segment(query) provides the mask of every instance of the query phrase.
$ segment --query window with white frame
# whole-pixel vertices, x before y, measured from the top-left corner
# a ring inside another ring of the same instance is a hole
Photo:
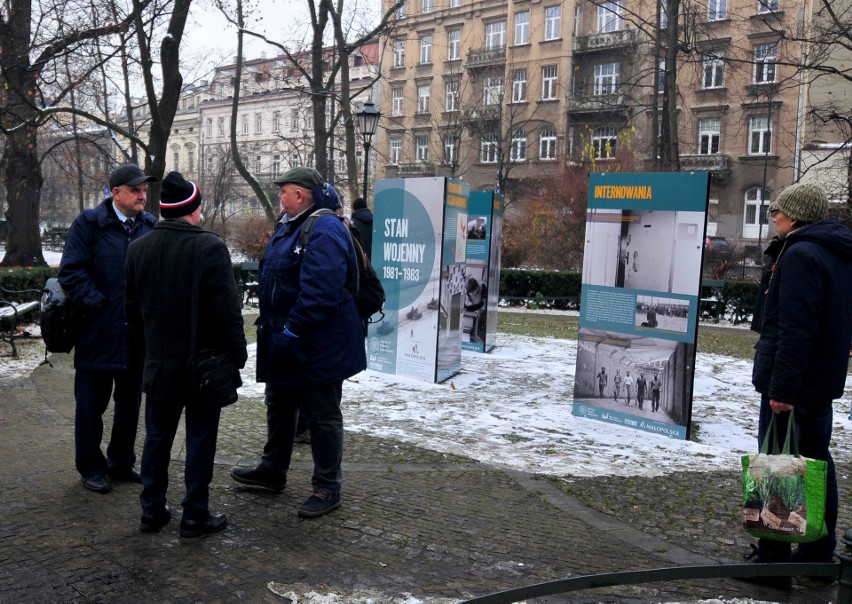
[[[463,1],[459,0],[449,0],[449,7],[452,8],[456,8],[461,6]]]
[[[514,45],[524,45],[530,43],[530,15],[529,11],[517,12],[514,17]]]
[[[485,27],[486,49],[495,49],[504,48],[506,45],[506,21],[499,21],[487,23]]]
[[[225,135],[225,118],[223,117],[218,117],[217,120],[217,133],[219,137],[224,137]]]
[[[751,117],[749,121],[749,155],[757,155],[769,153],[771,149],[771,123],[768,117]]]
[[[244,113],[241,117],[241,130],[242,134],[248,134],[249,132],[249,122],[248,115]]]
[[[617,93],[620,70],[620,64],[616,62],[614,63],[607,63],[595,65],[594,70],[594,78],[593,95],[611,95]]]
[[[277,111],[273,111],[273,132],[281,132],[281,112],[276,110]]]
[[[775,77],[777,50],[777,45],[773,43],[771,44],[759,44],[754,47],[754,68],[753,81],[758,84],[763,83],[771,83],[775,81]]]
[[[191,146],[187,146],[187,169],[190,171],[194,171],[195,167],[195,149]]]
[[[778,11],[780,8],[780,0],[758,0],[758,14],[766,13]]]
[[[178,151],[173,152],[173,169],[176,171],[180,171],[180,155]]]
[[[616,149],[617,137],[617,133],[615,128],[611,126],[603,126],[593,129],[591,142],[595,153],[595,157],[599,159],[606,159],[614,157]]]
[[[660,2],[659,5],[660,27],[663,28],[668,28],[668,7],[666,2]]]
[[[527,139],[525,131],[523,127],[518,127],[512,134],[510,153],[510,158],[514,161],[521,162],[526,160]]]
[[[721,123],[719,119],[705,119],[699,120],[698,137],[698,154],[705,155],[715,154],[719,152],[720,145]]]
[[[395,68],[404,67],[404,60],[405,40],[393,40],[393,67]]]
[[[723,55],[719,53],[709,53],[704,56],[703,63],[703,76],[702,85],[704,89],[721,88],[724,84],[724,66],[725,64]]]
[[[415,135],[415,159],[417,163],[427,162],[429,157],[428,154],[428,135]]]
[[[503,95],[503,76],[487,76],[484,81],[483,105],[495,105],[501,103]]]
[[[452,80],[445,83],[445,101],[444,110],[447,112],[454,112],[458,110],[459,106],[459,84],[458,80]]]
[[[555,100],[557,97],[557,66],[546,66],[542,68],[542,100]]]
[[[561,5],[555,5],[557,6],[545,7],[545,20],[544,41],[560,39],[561,35]]]
[[[718,213],[719,205],[718,192],[711,190],[708,201],[707,222],[708,227],[707,232],[708,235],[715,235],[716,229],[716,224],[718,220]]]
[[[278,154],[274,154],[272,161],[272,175],[273,179],[277,178],[281,173],[281,156]]]
[[[617,0],[613,2],[603,2],[597,6],[597,33],[617,31],[622,29],[622,22],[623,0]]]
[[[391,94],[392,105],[391,112],[392,116],[403,116],[403,88],[393,88]]]
[[[556,130],[548,125],[541,130],[539,138],[539,160],[556,160],[556,143],[557,139]]]
[[[407,13],[407,2],[403,2],[398,8],[396,12],[396,14],[397,18],[401,19],[405,17]]]
[[[767,230],[768,220],[766,215],[770,200],[770,194],[768,190],[758,187],[754,187],[747,190],[744,197],[743,230],[743,237],[750,238],[755,238],[766,233]]]
[[[207,118],[206,123],[206,135],[208,139],[213,137],[213,122],[212,118]]]
[[[433,8],[433,0],[421,0],[421,13],[425,14],[432,12]]]
[[[461,30],[457,29],[453,29],[447,31],[447,60],[457,60],[461,58]]]
[[[452,135],[446,135],[444,138],[444,163],[450,165],[454,164],[456,160],[456,137]]]
[[[708,5],[707,17],[708,21],[715,21],[727,19],[727,0],[708,0]]]
[[[258,134],[262,133],[263,116],[262,113],[254,113],[254,134]]]
[[[312,111],[308,111],[306,115],[305,124],[305,129],[308,131],[312,131],[314,126],[314,116]]]
[[[429,112],[430,84],[422,84],[417,86],[418,96],[417,113],[422,115]]]
[[[662,95],[665,91],[666,85],[666,71],[665,66],[666,62],[664,58],[658,61],[658,71],[657,76],[658,80],[657,85],[657,92]]]
[[[512,86],[512,102],[517,103],[526,101],[527,79],[527,69],[517,69],[513,71]]]
[[[498,139],[497,133],[485,133],[481,138],[480,161],[482,163],[497,163],[499,154]]]
[[[419,64],[426,64],[431,63],[432,37],[431,35],[423,35],[420,39],[420,49]]]
[[[299,112],[298,108],[292,108],[290,115],[290,129],[294,131],[298,130],[299,126]]]
[[[255,156],[254,165],[254,170],[255,174],[261,174],[262,172],[262,157],[258,155],[259,156]]]
[[[394,165],[398,165],[401,159],[402,141],[402,137],[390,137],[390,151],[389,155],[390,163]]]

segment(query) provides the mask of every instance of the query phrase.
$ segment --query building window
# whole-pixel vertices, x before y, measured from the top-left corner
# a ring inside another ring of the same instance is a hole
[[[724,59],[722,55],[711,53],[704,56],[703,65],[703,89],[721,88],[723,86],[724,64]]]
[[[273,111],[273,132],[280,132],[281,128],[281,111]]]
[[[542,100],[555,100],[557,97],[556,87],[557,87],[557,66],[547,66],[542,68]]]
[[[396,165],[400,164],[402,145],[402,139],[399,137],[392,137],[390,140],[390,151],[389,155],[391,164]]]
[[[718,218],[719,199],[714,196],[718,193],[711,191],[708,201],[707,221],[708,227],[708,235],[712,235],[715,234],[715,229]]]
[[[444,163],[450,165],[454,164],[456,160],[456,137],[452,135],[446,135],[444,138]]]
[[[699,121],[698,142],[698,153],[704,155],[715,154],[719,152],[720,144],[720,139],[721,125],[719,119],[708,119]]]
[[[780,7],[780,3],[779,0],[758,0],[758,14],[766,13],[778,11]]]
[[[187,157],[188,155],[187,169],[191,172],[195,170],[195,153],[194,149],[190,147],[191,148],[187,148]]]
[[[616,148],[617,136],[615,128],[611,126],[602,126],[595,129],[592,134],[592,146],[595,154],[595,158],[602,159],[608,159],[614,157]]]
[[[504,48],[506,44],[506,21],[490,22],[486,24],[486,49],[493,49]]]
[[[275,154],[272,161],[272,175],[273,179],[277,178],[281,173],[281,155]]]
[[[775,67],[777,48],[777,44],[762,44],[754,46],[754,83],[771,83],[775,81]]]
[[[660,94],[664,94],[666,87],[666,78],[665,59],[663,59],[658,62],[658,69],[657,76],[658,80],[657,85],[657,92]]]
[[[405,40],[393,40],[393,67],[395,68],[404,67],[404,56]]]
[[[530,13],[527,11],[523,12],[515,13],[514,28],[514,45],[522,45],[530,43]]]
[[[176,172],[180,170],[180,155],[177,151],[173,153],[173,168]]]
[[[457,80],[446,82],[445,87],[445,106],[444,108],[446,112],[454,112],[458,110],[459,102],[458,104],[459,96],[459,82]]]
[[[423,35],[420,40],[420,53],[419,60],[420,64],[426,64],[431,63],[432,35]]]
[[[457,29],[449,30],[447,34],[448,39],[447,60],[457,60],[461,58],[461,30]]]
[[[428,161],[428,135],[415,135],[415,154],[416,162],[420,163]]]
[[[771,123],[768,117],[752,117],[749,121],[749,155],[756,155],[769,153],[771,149]]]
[[[418,91],[418,95],[417,114],[424,114],[429,112],[430,84],[426,84],[424,85],[419,85],[417,89]]]
[[[512,88],[512,102],[517,103],[526,101],[527,77],[527,73],[526,69],[518,69],[513,71]]]
[[[727,0],[708,0],[708,11],[707,15],[708,21],[715,21],[727,19]]]
[[[604,2],[598,5],[597,14],[597,32],[600,33],[622,30],[622,20],[623,0],[618,0],[614,2]]]
[[[560,39],[561,35],[561,5],[554,6],[545,8],[545,22],[544,41]]]
[[[392,116],[403,116],[403,88],[393,88],[392,91]]]
[[[526,160],[526,156],[527,140],[525,131],[522,127],[517,129],[513,132],[512,136],[510,152],[510,158],[514,161],[521,162]]]
[[[249,122],[248,115],[244,113],[241,117],[241,130],[242,134],[247,135],[249,132]]]
[[[483,105],[496,105],[501,103],[503,95],[503,76],[490,76],[485,78],[484,87]]]
[[[206,123],[206,135],[208,139],[213,137],[213,122],[212,118],[207,118]]]
[[[541,130],[539,141],[539,159],[544,160],[556,160],[556,131],[551,127],[546,127]]]
[[[498,137],[496,133],[488,133],[483,135],[481,140],[480,161],[483,163],[497,163],[499,151],[498,144]]]
[[[744,224],[743,237],[757,237],[759,232],[764,231],[768,221],[766,214],[770,199],[770,195],[768,191],[759,187],[755,187],[746,191],[745,196],[744,219]],[[758,220],[761,228],[758,230]]]
[[[262,133],[262,129],[263,117],[261,113],[254,113],[254,134],[258,134]]]
[[[256,156],[255,159],[254,165],[256,174],[261,174],[262,172],[262,160],[261,156]]]
[[[407,12],[407,8],[406,4],[408,3],[402,3],[404,4],[400,5],[396,12],[396,14],[397,18],[401,19],[405,17]]]
[[[217,120],[217,132],[219,137],[224,137],[225,135],[225,118],[223,117],[218,117]]]
[[[452,8],[456,8],[461,6],[462,4],[461,0],[449,0],[449,7]]]
[[[617,93],[620,68],[620,63],[605,63],[594,66],[594,80],[593,95],[611,95]]]
[[[290,129],[294,131],[298,130],[299,126],[299,110],[295,108],[291,110]]]
[[[425,14],[432,12],[433,8],[433,0],[421,0],[421,13]]]

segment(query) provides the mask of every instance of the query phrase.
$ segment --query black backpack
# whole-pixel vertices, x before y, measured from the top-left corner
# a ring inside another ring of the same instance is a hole
[[[80,322],[76,307],[70,302],[68,294],[61,286],[57,278],[49,278],[45,283],[40,302],[40,324],[42,336],[47,352],[58,353],[68,353],[73,349],[79,337],[79,330]]]
[[[382,310],[386,297],[383,287],[364,250],[363,243],[356,227],[344,220],[354,246],[358,260],[358,283],[355,295],[355,300],[359,315],[364,322],[371,323],[381,321],[384,317]],[[304,253],[313,225],[320,216],[328,215],[337,216],[334,211],[327,209],[320,209],[309,215],[301,227],[300,245]],[[382,316],[373,321],[372,316],[378,313]]]

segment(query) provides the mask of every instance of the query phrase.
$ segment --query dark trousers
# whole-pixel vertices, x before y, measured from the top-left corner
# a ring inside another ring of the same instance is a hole
[[[798,437],[798,448],[800,455],[814,459],[827,461],[827,484],[825,522],[828,530],[828,535],[814,542],[799,544],[796,556],[802,561],[830,561],[836,547],[836,528],[839,501],[834,462],[829,451],[833,418],[832,401],[809,401],[811,407],[796,406],[794,410]],[[761,557],[769,561],[786,561],[790,555],[790,544],[762,539],[757,543]],[[758,440],[758,445],[762,445],[772,413],[768,397],[764,395],[761,399]],[[783,443],[787,431],[788,413],[781,413],[776,416],[776,425],[780,442]]]
[[[74,386],[76,403],[75,420],[75,464],[78,471],[84,478],[106,473],[107,469],[121,471],[132,468],[136,461],[135,443],[137,432],[142,389],[140,372],[130,371],[96,371],[76,370]],[[114,415],[106,458],[101,449],[104,428],[103,415],[109,404],[112,395],[114,402]]]
[[[340,406],[342,395],[342,381],[329,384],[314,385],[302,388],[296,388],[269,383],[266,387],[267,425],[268,436],[261,461],[261,468],[270,475],[285,479],[291,460],[298,415],[303,416],[311,435],[311,448],[314,465],[312,484],[314,491],[320,493],[339,493],[342,482],[343,421]]]
[[[206,519],[208,513],[209,485],[212,479],[220,413],[218,406],[206,405],[202,402],[191,402],[184,407],[183,399],[161,399],[149,396],[146,400],[145,420],[146,424],[146,436],[142,455],[141,470],[143,488],[140,498],[143,514],[152,514],[161,510],[165,504],[169,478],[168,471],[172,448],[182,412],[185,407],[186,439],[185,485],[186,494],[182,502],[184,519],[198,521]]]

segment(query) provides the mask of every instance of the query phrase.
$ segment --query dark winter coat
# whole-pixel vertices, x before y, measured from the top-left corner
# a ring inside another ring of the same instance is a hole
[[[257,381],[300,387],[338,382],[366,369],[366,360],[363,332],[353,294],[357,286],[357,258],[346,225],[335,216],[322,216],[315,221],[304,251],[300,245],[301,225],[313,210],[313,207],[293,221],[279,223],[269,242],[260,270],[258,293],[260,311],[257,336]],[[285,327],[293,334],[299,336],[298,341],[288,340],[283,332]]]
[[[367,208],[362,208],[353,212],[351,216],[352,223],[356,226],[367,256],[371,259],[372,245],[373,217],[373,213]]]
[[[807,405],[813,401],[829,401],[840,397],[844,392],[852,332],[852,233],[836,219],[832,218],[798,228],[783,238],[771,242],[766,252],[772,260],[764,279],[765,287],[758,329],[761,335],[757,343],[752,380],[757,391],[781,402],[794,405]]]
[[[143,390],[159,399],[189,396],[192,382],[190,356],[193,274],[199,272],[199,281],[196,353],[207,350],[228,353],[233,363],[241,368],[245,365],[247,354],[240,300],[228,249],[218,236],[203,229],[178,220],[162,220],[149,235],[131,244],[128,251],[126,269],[127,293],[126,297],[127,313],[136,342],[144,346]]]
[[[130,242],[151,231],[156,223],[156,218],[148,212],[142,212],[135,220],[129,236],[113,209],[111,196],[93,209],[84,210],[74,221],[70,229],[59,267],[58,278],[61,285],[68,292],[72,302],[83,309],[81,334],[75,348],[74,362],[77,369],[112,371],[129,369],[131,363],[129,340],[124,304],[124,264]]]

